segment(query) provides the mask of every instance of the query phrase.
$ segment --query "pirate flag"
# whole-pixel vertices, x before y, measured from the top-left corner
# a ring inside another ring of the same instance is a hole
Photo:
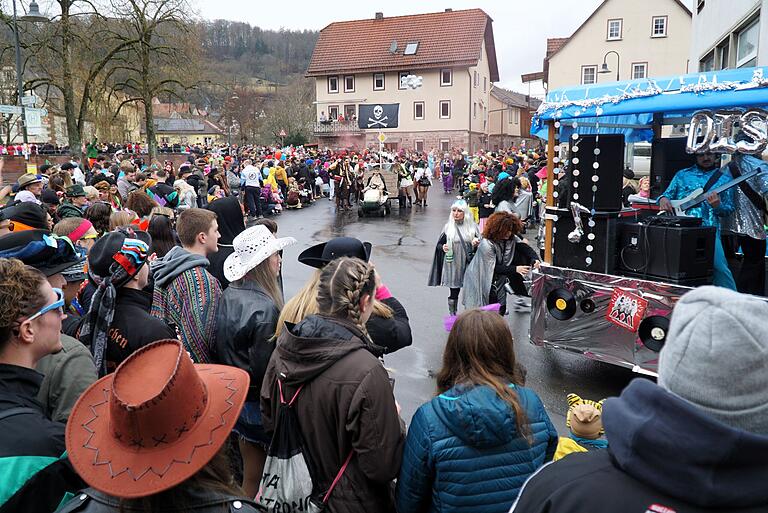
[[[375,129],[398,128],[399,104],[361,104],[358,111],[359,115],[358,123],[360,129]]]

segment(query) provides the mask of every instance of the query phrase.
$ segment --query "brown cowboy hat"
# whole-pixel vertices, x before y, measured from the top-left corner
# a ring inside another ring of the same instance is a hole
[[[219,450],[227,438],[238,417],[249,388],[249,375],[241,369],[222,365],[194,364],[178,340],[161,340],[138,350],[120,365],[115,372],[95,382],[81,396],[73,409],[66,428],[66,445],[70,460],[78,474],[93,488],[118,498],[137,498],[156,494],[182,483],[203,468]]]

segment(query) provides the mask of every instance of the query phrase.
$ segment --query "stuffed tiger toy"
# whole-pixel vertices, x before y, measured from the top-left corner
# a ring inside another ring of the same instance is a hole
[[[596,401],[581,398],[578,394],[571,393],[567,395],[568,409],[568,413],[566,416],[566,426],[570,431],[571,427],[571,417],[570,413],[573,408],[581,404],[586,404],[592,406],[602,413],[602,406],[605,400],[605,399],[596,402]],[[601,429],[600,434],[601,436],[604,435],[604,429]]]

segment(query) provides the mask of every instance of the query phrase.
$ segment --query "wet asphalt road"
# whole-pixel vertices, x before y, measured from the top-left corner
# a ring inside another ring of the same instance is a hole
[[[297,262],[297,256],[303,249],[337,236],[351,236],[373,243],[372,258],[384,282],[409,312],[413,336],[413,345],[386,357],[385,363],[396,379],[395,395],[401,406],[403,418],[408,422],[418,407],[434,395],[434,381],[428,373],[439,369],[447,334],[443,327],[443,319],[447,314],[447,289],[426,286],[435,244],[448,215],[453,196],[444,194],[441,187],[431,187],[428,208],[414,207],[401,212],[393,200],[391,215],[385,218],[376,217],[358,218],[357,210],[337,214],[331,201],[321,199],[301,210],[288,211],[274,218],[279,224],[279,236],[294,236],[299,243],[284,250],[283,273],[286,299],[296,293],[314,270]],[[531,345],[528,338],[529,315],[512,313],[507,319],[513,330],[517,359],[527,368],[527,386],[538,393],[560,433],[565,434],[566,395],[571,392],[596,400],[618,394],[634,376],[629,370],[589,360],[581,356]]]

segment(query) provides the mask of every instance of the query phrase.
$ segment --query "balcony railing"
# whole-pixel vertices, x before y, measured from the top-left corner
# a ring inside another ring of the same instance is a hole
[[[341,122],[333,120],[335,121],[321,122],[315,122],[310,124],[310,128],[315,136],[333,136],[345,134],[364,134],[363,130],[359,128],[357,121],[345,121]]]

